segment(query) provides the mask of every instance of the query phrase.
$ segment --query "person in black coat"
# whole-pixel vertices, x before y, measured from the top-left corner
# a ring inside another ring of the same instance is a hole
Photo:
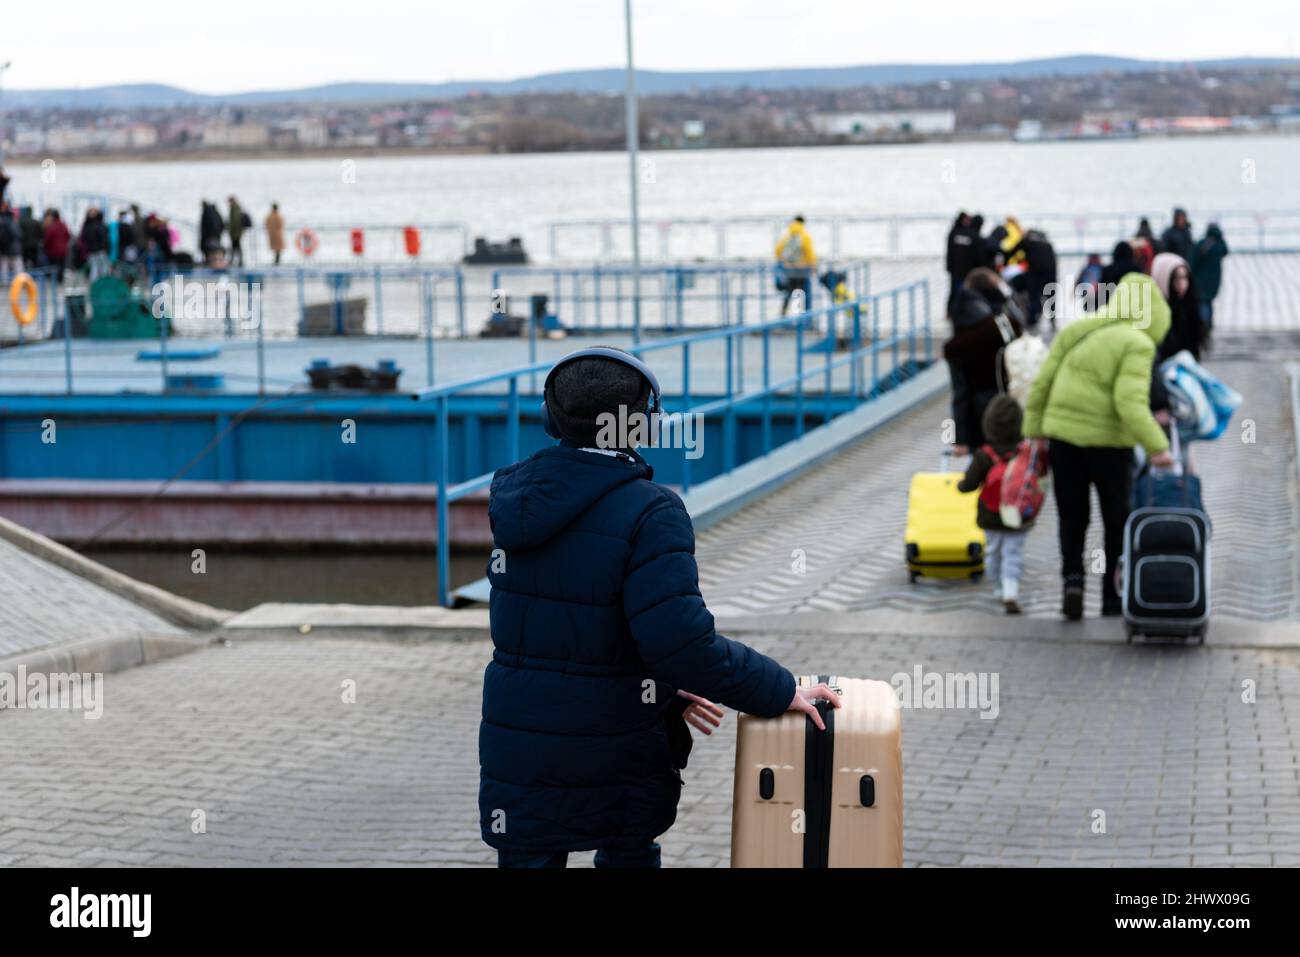
[[[1146,217],[1142,217],[1134,235],[1137,238],[1146,240],[1152,248],[1153,253],[1161,251],[1159,241],[1155,236],[1150,221]]]
[[[973,219],[963,210],[958,215],[948,235],[945,266],[950,278],[950,291],[947,304],[947,315],[951,316],[955,299],[965,277],[977,264],[977,252],[976,245],[979,241],[978,230],[972,227]]]
[[[985,409],[1000,390],[999,383],[1001,351],[1008,339],[1017,337],[1025,330],[1021,318],[1011,300],[1011,291],[992,270],[981,268],[972,271],[958,295],[953,314],[954,334],[944,346],[943,352],[950,369],[954,431],[954,452],[962,454],[984,443],[983,418]]]
[[[1031,229],[1025,232],[1021,239],[1005,256],[1009,261],[1022,251],[1025,256],[1026,271],[1020,276],[1022,291],[1026,293],[1028,308],[1026,323],[1030,330],[1036,329],[1042,315],[1050,286],[1058,281],[1058,267],[1054,247],[1043,232]],[[1051,327],[1056,329],[1056,317],[1054,309],[1050,317]]]
[[[1168,333],[1157,349],[1157,364],[1185,349],[1199,362],[1205,345],[1208,331],[1201,312],[1198,292],[1192,270],[1182,257],[1166,252],[1157,256],[1153,262],[1152,277],[1169,306],[1171,313],[1171,325]]]
[[[1181,208],[1176,208],[1173,213],[1173,223],[1162,234],[1158,252],[1172,253],[1179,256],[1189,263],[1193,262],[1195,253],[1195,241],[1193,237],[1192,230],[1186,211]]]
[[[1106,304],[1110,293],[1124,276],[1130,273],[1143,271],[1136,260],[1133,248],[1127,241],[1119,241],[1112,250],[1112,261],[1103,267],[1096,295],[1096,304],[1098,308]]]
[[[29,205],[22,207],[18,224],[21,232],[22,254],[26,268],[31,269],[42,265],[42,250],[43,228],[39,220],[35,218],[33,208]]]
[[[211,262],[216,252],[222,248],[222,236],[227,226],[215,204],[203,200],[199,225],[199,239],[200,251],[204,257],[206,262]]]
[[[658,838],[674,822],[691,735],[687,723],[707,732],[722,714],[712,701],[768,718],[789,710],[814,711],[811,699],[839,700],[828,688],[798,689],[789,670],[747,646],[719,635],[699,590],[691,520],[679,496],[652,480],[653,469],[609,424],[619,418],[633,428],[657,397],[657,386],[636,366],[615,357],[578,354],[561,361],[546,378],[543,410],[560,442],[494,474],[488,508],[495,550],[489,564],[492,658],[485,672],[479,741],[481,834],[505,867],[564,867],[569,853],[597,849],[597,867],[659,866]]]
[[[80,233],[81,252],[88,258],[98,255],[107,253],[109,242],[108,231],[101,212],[97,207],[91,207],[86,213]]]

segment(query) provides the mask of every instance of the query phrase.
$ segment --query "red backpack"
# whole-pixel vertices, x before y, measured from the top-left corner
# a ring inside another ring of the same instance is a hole
[[[979,496],[979,502],[992,512],[998,513],[1001,505],[1001,490],[1008,460],[1002,458],[991,445],[985,444],[982,448],[983,452],[991,459],[992,465],[984,480]]]
[[[1031,523],[1040,511],[1045,497],[1038,478],[1046,472],[1046,448],[1039,442],[1022,441],[1014,454],[1004,459],[988,444],[982,448],[993,462],[980,493],[980,502],[992,511],[997,512],[1004,526],[1009,529],[1018,529]]]

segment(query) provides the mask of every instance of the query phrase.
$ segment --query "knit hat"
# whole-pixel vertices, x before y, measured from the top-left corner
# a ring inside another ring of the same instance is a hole
[[[993,398],[985,410],[982,419],[982,427],[986,440],[997,449],[1010,449],[1018,445],[1022,438],[1023,411],[1018,401],[1009,395],[1002,394]]]
[[[596,356],[589,356],[565,363],[554,373],[544,398],[553,421],[564,439],[582,446],[594,446],[600,429],[598,419],[604,412],[618,417],[622,406],[624,416],[645,412],[649,405],[651,390],[650,382],[637,370],[617,360]]]
[[[1180,267],[1188,268],[1187,261],[1177,254],[1165,252],[1155,256],[1151,268],[1151,275],[1157,286],[1167,302],[1171,300],[1170,288],[1174,272]]]

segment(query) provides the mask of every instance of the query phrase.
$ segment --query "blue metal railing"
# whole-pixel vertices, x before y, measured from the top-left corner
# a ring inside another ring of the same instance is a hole
[[[22,346],[54,341],[61,343],[63,355],[62,377],[67,394],[77,393],[76,359],[89,363],[91,381],[97,376],[153,381],[155,371],[132,365],[105,366],[104,361],[117,353],[134,355],[145,338],[155,340],[163,393],[168,392],[168,345],[173,339],[252,341],[256,356],[256,375],[242,375],[261,394],[267,392],[266,355],[276,340],[325,335],[416,338],[423,343],[424,384],[434,385],[435,338],[468,336],[464,274],[459,266],[374,266],[345,269],[280,267],[273,269],[156,269],[120,305],[137,318],[128,324],[142,332],[134,338],[74,338],[77,308],[82,309],[93,328],[92,309],[104,307],[105,299],[91,296],[88,289],[61,296],[53,267],[29,270],[37,285],[38,318],[29,326],[18,325],[7,313],[0,320],[0,339]],[[369,293],[374,310],[359,331],[348,317],[348,296]],[[5,353],[11,368],[24,369],[28,357],[39,365],[49,351],[16,349]],[[331,312],[325,327],[305,325],[309,300]],[[198,313],[191,312],[189,294],[195,287],[203,292]],[[265,321],[268,303],[280,315],[276,322]],[[396,315],[397,322],[386,321],[386,304]],[[42,367],[41,375],[53,375],[53,369]],[[297,322],[286,321],[286,315],[296,315]],[[154,319],[161,312],[169,321]],[[136,315],[146,310],[154,316]]]
[[[265,292],[267,285],[292,284],[297,314],[300,318],[307,304],[309,286],[327,293],[337,315],[341,315],[345,300],[352,291],[372,293],[375,309],[374,335],[385,336],[385,285],[389,288],[391,299],[394,284],[408,284],[416,294],[415,300],[403,304],[409,311],[412,305],[419,318],[415,327],[402,330],[407,335],[413,331],[422,334],[437,326],[439,287],[445,282],[453,312],[455,334],[463,338],[467,335],[466,296],[465,277],[460,266],[432,266],[373,265],[369,266],[289,266],[214,270],[203,267],[178,268],[168,267],[155,269],[150,277],[150,288],[177,275],[198,282],[227,282],[235,286],[256,284]],[[343,332],[340,320],[335,332]]]
[[[942,255],[946,235],[956,214],[952,213],[806,213],[807,223],[818,249],[826,251],[830,257]],[[694,256],[766,255],[790,220],[787,213],[715,218],[679,217],[642,225],[643,234],[654,228],[658,242],[642,243],[650,258],[662,260]],[[1053,241],[1059,254],[1108,253],[1115,242],[1133,235],[1141,218],[1147,218],[1158,235],[1169,223],[1170,208],[1127,211],[1037,212],[1017,214],[1014,210],[986,210],[986,229],[991,229],[1007,213],[1012,213],[1024,227],[1042,229]],[[1233,251],[1291,251],[1300,245],[1300,209],[1237,209],[1208,207],[1189,211],[1199,239],[1209,221],[1219,223]],[[556,260],[597,257],[607,260],[627,255],[631,224],[624,218],[558,220],[547,224],[549,257]]]
[[[741,406],[761,405],[762,455],[774,451],[773,400],[779,394],[794,399],[794,437],[805,434],[807,409],[815,400],[804,383],[820,375],[821,424],[828,422],[836,415],[837,399],[850,398],[852,406],[871,400],[931,361],[930,295],[928,280],[920,281],[855,300],[753,324],[711,329],[631,346],[629,351],[641,357],[671,349],[681,349],[680,407],[674,415],[721,416],[724,440],[722,474],[731,472],[740,464],[737,419]],[[521,458],[522,378],[533,381],[552,367],[548,360],[478,376],[416,393],[415,400],[437,402],[437,497],[439,602],[448,606],[450,593],[450,507],[453,502],[489,487],[494,473],[490,471],[458,482],[452,480],[449,457],[450,409],[453,398],[494,386],[504,387],[506,431],[505,464]],[[692,351],[710,343],[722,343],[725,353],[725,395],[696,402],[692,392]],[[760,384],[744,387],[744,340],[754,337],[761,339],[762,371]],[[823,326],[829,338],[839,344],[842,354],[826,351],[822,363],[809,365],[807,358],[818,353],[806,348],[805,335]],[[793,374],[774,377],[772,350],[775,338],[793,347]],[[690,458],[683,456],[682,489],[689,492],[692,482]],[[849,373],[847,386],[836,391],[834,373],[847,368]],[[533,409],[537,400],[535,385],[528,396]]]
[[[642,310],[658,320],[635,319],[640,314],[633,310],[633,270],[629,264],[594,264],[586,266],[558,267],[517,266],[496,268],[491,274],[491,292],[495,304],[511,298],[510,284],[529,284],[527,291],[548,296],[548,308],[571,332],[626,331],[638,342],[644,331],[681,331],[687,328],[725,327],[737,323],[746,304],[766,315],[769,304],[781,303],[782,295],[775,287],[777,265],[772,261],[711,264],[675,264],[642,268]],[[870,293],[870,263],[857,260],[839,264],[823,264],[816,272],[832,269],[845,274],[847,287],[859,298]],[[814,276],[810,284],[807,308],[830,303],[831,295]],[[538,330],[530,322],[528,333],[534,342]],[[530,352],[530,361],[535,359],[535,347]]]

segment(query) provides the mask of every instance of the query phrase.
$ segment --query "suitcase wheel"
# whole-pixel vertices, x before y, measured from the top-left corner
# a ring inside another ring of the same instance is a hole
[[[971,572],[970,578],[971,582],[976,583],[980,582],[983,578],[983,571]]]

